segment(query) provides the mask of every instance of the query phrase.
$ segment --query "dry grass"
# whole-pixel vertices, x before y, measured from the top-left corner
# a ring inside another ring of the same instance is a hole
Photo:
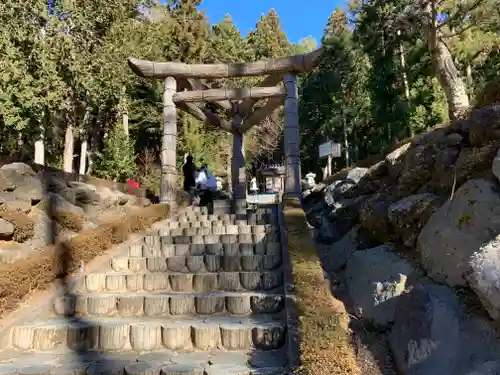
[[[23,213],[17,211],[13,211],[1,206],[0,207],[0,217],[4,219],[14,225],[14,229],[13,240],[20,242],[24,242],[30,238],[34,236],[34,223],[28,216]],[[0,291],[1,294],[1,288]]]
[[[35,253],[26,259],[21,260],[8,265],[0,265],[0,315],[12,310],[32,291],[38,289],[45,289],[50,283],[67,276],[77,269],[81,261],[87,262],[109,249],[114,245],[125,241],[130,234],[146,229],[154,223],[167,217],[169,212],[169,205],[160,204],[138,209],[129,215],[107,223],[93,229],[86,230],[69,240],[64,242],[57,246],[51,246]]]
[[[70,230],[75,232],[79,232],[83,229],[85,222],[85,215],[78,214],[71,212],[56,212],[54,215],[54,220],[59,223],[62,227]]]
[[[285,202],[285,222],[288,233],[288,244],[292,263],[294,286],[300,317],[300,337],[301,367],[300,372],[306,375],[359,375],[360,373],[356,364],[356,358],[350,343],[350,335],[348,331],[348,316],[342,302],[332,297],[328,283],[324,279],[323,271],[314,246],[312,238],[308,235],[309,231],[303,211],[295,202]]]
[[[58,223],[64,228],[68,229],[75,232],[80,232],[83,228],[86,220],[85,215],[69,211],[51,210],[50,204],[47,200],[43,200],[35,206],[39,209],[43,211],[50,216],[50,219]]]

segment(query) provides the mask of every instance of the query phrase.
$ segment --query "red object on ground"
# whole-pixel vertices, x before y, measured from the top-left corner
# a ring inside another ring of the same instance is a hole
[[[137,181],[132,179],[133,180],[128,180],[127,183],[128,186],[134,188],[140,188],[140,186]],[[131,189],[127,189],[127,193],[129,194],[133,194],[133,190]]]

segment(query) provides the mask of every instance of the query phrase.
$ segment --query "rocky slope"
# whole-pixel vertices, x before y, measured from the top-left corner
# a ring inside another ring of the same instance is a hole
[[[346,302],[359,321],[365,322],[371,330],[378,332],[379,342],[387,341],[394,366],[404,375],[454,374],[459,375],[490,375],[500,373],[500,343],[498,331],[500,320],[500,161],[500,106],[492,106],[471,112],[469,118],[418,136],[389,154],[381,161],[369,168],[356,168],[340,175],[328,184],[319,184],[314,189],[304,192],[303,204],[309,221],[315,228],[316,239],[325,270],[330,278],[344,285]],[[380,363],[380,373],[393,373],[383,369]]]
[[[31,167],[23,163],[11,163],[0,167],[0,263],[9,263],[26,256],[32,251],[73,236],[84,229],[95,227],[108,218],[115,217],[125,214],[136,207],[143,206],[149,204],[149,200],[113,191],[106,187],[92,185],[75,181],[66,181],[54,173],[35,173]]]

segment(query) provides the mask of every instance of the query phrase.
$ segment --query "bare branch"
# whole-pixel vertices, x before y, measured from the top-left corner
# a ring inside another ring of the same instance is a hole
[[[245,120],[243,125],[237,130],[241,132],[245,132],[253,126],[257,125],[268,117],[272,115],[275,110],[281,105],[283,104],[283,99],[280,97],[275,97],[269,99],[265,105],[261,108],[257,109]]]
[[[242,117],[247,117],[252,107],[259,99],[247,98],[240,103],[238,107],[238,114]],[[278,84],[282,80],[283,74],[273,74],[266,77],[259,85],[261,87],[270,86],[274,86]]]
[[[222,119],[218,116],[212,112],[204,108],[202,108],[192,103],[188,103],[182,102],[177,104],[178,108],[188,113],[200,121],[209,123],[229,132],[233,133],[233,128],[230,122]]]

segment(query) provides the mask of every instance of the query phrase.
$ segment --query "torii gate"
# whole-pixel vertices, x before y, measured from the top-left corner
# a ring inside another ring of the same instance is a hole
[[[290,56],[284,58],[237,64],[188,64],[173,62],[157,62],[128,58],[128,65],[138,76],[154,79],[164,79],[163,112],[164,120],[161,159],[161,171],[160,202],[167,203],[175,210],[177,177],[176,158],[177,128],[176,117],[176,106],[203,122],[211,123],[233,134],[233,152],[231,162],[234,213],[241,215],[246,214],[246,176],[243,146],[243,134],[270,115],[281,105],[283,98],[285,107],[284,130],[285,174],[285,198],[299,198],[301,193],[300,152],[300,140],[298,114],[298,95],[295,74],[311,71],[319,61],[324,49],[320,48],[308,54]],[[258,87],[229,89],[231,88],[212,89],[200,80],[206,78],[220,78],[253,76],[268,75]],[[216,113],[193,102],[211,102],[219,109],[225,112],[230,122],[220,118]],[[251,110],[255,103],[263,98],[270,98],[262,108]],[[284,86],[278,85],[283,80]]]

